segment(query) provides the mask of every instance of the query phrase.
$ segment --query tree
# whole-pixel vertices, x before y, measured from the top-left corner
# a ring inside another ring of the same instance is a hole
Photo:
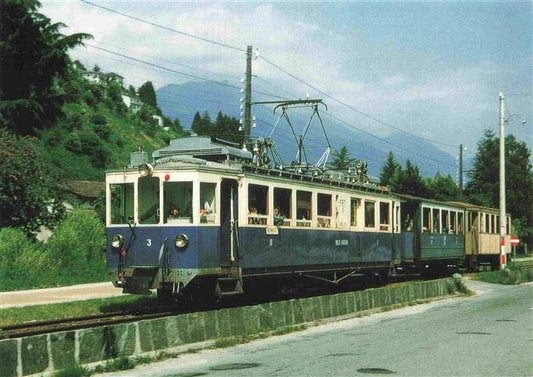
[[[335,170],[346,170],[351,164],[355,162],[355,159],[351,157],[347,147],[343,146],[340,150],[333,151],[333,161],[329,164],[329,168]]]
[[[399,193],[411,195],[419,197],[429,197],[429,191],[424,183],[417,165],[412,163],[409,159],[407,159],[405,169],[398,169],[396,174],[390,181],[392,190]]]
[[[437,200],[446,201],[450,201],[459,199],[459,188],[453,179],[450,175],[442,176],[438,171],[434,179],[426,178],[425,184],[428,189],[430,197]]]
[[[224,140],[242,144],[244,139],[244,135],[242,131],[239,131],[239,122],[237,118],[232,117],[222,114],[222,112],[219,112],[215,121],[213,137],[214,136]]]
[[[155,109],[157,108],[157,101],[155,91],[153,86],[151,82],[147,80],[138,90],[138,94],[140,99],[143,103],[152,107]]]
[[[63,97],[57,90],[54,84],[54,79],[58,77],[66,77],[71,62],[67,52],[71,48],[81,44],[84,39],[93,38],[88,34],[79,33],[67,36],[60,33],[59,28],[66,26],[61,23],[52,24],[49,18],[37,12],[41,4],[36,0],[2,0],[0,16],[0,73],[2,86],[0,92],[0,127],[5,127],[16,133],[27,135],[35,134],[37,130],[47,128],[58,118],[62,115],[61,108]]]
[[[199,112],[196,112],[192,123],[191,128],[193,132],[200,136],[213,136],[215,133],[215,128],[211,122],[209,114],[206,109],[201,116]]]
[[[506,195],[506,209],[516,221],[512,224],[519,224],[519,237],[528,239],[526,241],[530,246],[533,242],[533,194],[532,190],[533,184],[533,167],[531,163],[531,152],[525,143],[517,141],[512,134],[505,138]],[[466,185],[465,192],[470,202],[499,209],[499,140],[491,130],[487,130],[483,138],[478,144],[478,149],[474,160],[474,164],[469,174],[470,181]]]
[[[58,191],[55,185],[54,180],[46,170],[43,157],[37,147],[38,141],[34,138],[18,136],[4,130],[0,135],[0,194],[0,227],[21,227],[28,233],[35,233],[41,225],[52,227],[60,220],[64,212],[62,204],[58,199]]]
[[[393,177],[397,171],[400,165],[399,164],[395,159],[393,154],[391,150],[387,157],[387,159],[381,170],[380,177],[380,181],[381,185],[385,186],[389,185],[390,182]]]

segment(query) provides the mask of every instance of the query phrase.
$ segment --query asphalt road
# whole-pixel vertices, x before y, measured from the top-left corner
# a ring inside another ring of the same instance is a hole
[[[324,376],[331,377],[369,375],[422,376],[533,376],[533,283],[517,286],[502,286],[469,281],[468,285],[478,293],[474,296],[448,299],[386,313],[324,325],[304,331],[271,338],[225,349],[207,350],[192,354],[185,354],[167,361],[141,366],[133,370],[103,375],[108,376],[155,376],[159,377],[226,376]]]

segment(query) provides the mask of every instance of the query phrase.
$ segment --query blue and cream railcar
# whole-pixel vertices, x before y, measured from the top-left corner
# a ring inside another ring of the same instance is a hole
[[[402,200],[402,223],[401,246],[401,258],[403,267],[421,272],[436,272],[448,269],[455,269],[463,265],[465,249],[465,236],[464,231],[465,211],[464,207],[458,204],[448,203],[405,195],[398,195]]]
[[[190,158],[190,161],[173,161],[153,167],[144,163],[140,169],[130,169],[123,171],[109,172],[106,177],[107,195],[107,231],[108,245],[107,264],[114,284],[123,287],[125,292],[136,293],[148,293],[148,289],[158,289],[158,293],[178,292],[195,280],[204,278],[212,283],[216,277],[232,278],[236,281],[238,274],[234,267],[238,258],[238,251],[229,239],[234,232],[233,224],[238,222],[238,186],[240,170],[219,164]]]
[[[143,164],[138,167],[111,172],[106,175],[108,252],[107,263],[112,282],[128,293],[145,293],[154,288],[163,296],[184,291],[200,295],[241,293],[243,284],[260,279],[273,279],[282,276],[303,276],[337,283],[347,277],[367,272],[387,274],[394,265],[400,263],[399,247],[400,225],[400,200],[379,188],[353,184],[346,181],[306,176],[285,171],[246,166],[235,160],[248,158],[247,152],[214,144],[198,137],[193,145],[204,145],[192,151],[182,146],[181,151],[190,155],[177,155],[180,145],[173,145],[166,155],[164,149],[153,154],[158,158],[155,165]]]

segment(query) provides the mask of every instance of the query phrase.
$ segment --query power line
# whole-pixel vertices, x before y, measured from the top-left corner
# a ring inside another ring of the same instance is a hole
[[[359,110],[348,104],[336,98],[308,83],[298,77],[287,71],[275,63],[271,61],[263,56],[260,56],[260,58],[277,69],[303,84],[334,101],[358,113],[363,116],[376,122],[401,132],[410,133],[403,130],[386,122],[372,116]],[[419,137],[427,141],[438,144],[450,147],[455,147],[457,146],[429,139],[423,137]]]
[[[216,84],[233,88],[238,89],[242,89],[238,86],[222,82],[195,75],[175,70],[156,64],[152,63],[136,58],[132,57],[100,47],[88,43],[84,43],[84,45],[115,55],[144,64],[154,67],[183,76],[192,78]],[[260,94],[279,99],[285,100],[286,98],[281,97],[271,93],[259,91],[252,91],[255,93]]]
[[[441,161],[425,155],[416,152],[412,150],[392,143],[379,137],[352,125],[343,120],[329,114],[325,113],[324,115],[344,124],[348,126],[356,129],[361,132],[382,142],[390,145],[396,148],[401,149],[409,153],[409,154],[413,154],[426,159],[440,164],[444,164],[453,168],[455,165],[448,164]]]
[[[128,18],[156,27],[178,34],[203,41],[209,43],[228,48],[242,52],[247,52],[244,49],[226,44],[185,32],[165,26],[148,21],[140,18],[123,13],[119,11],[96,4],[86,0],[80,0],[87,4],[122,16]]]
[[[194,67],[181,63],[179,63],[165,59],[158,58],[153,56],[126,49],[125,48],[112,45],[113,44],[106,43],[100,40],[95,40],[99,45],[103,45],[108,46],[120,51],[125,51],[130,53],[147,57],[154,60],[163,62],[182,67],[190,69],[194,71],[199,71],[211,74],[217,76],[222,76],[226,77],[230,79],[239,79],[239,76],[220,73],[207,70],[196,67]]]

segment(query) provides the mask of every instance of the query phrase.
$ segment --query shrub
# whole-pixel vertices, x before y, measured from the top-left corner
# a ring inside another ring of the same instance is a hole
[[[43,245],[32,241],[28,238],[22,229],[12,228],[1,228],[0,233],[0,290],[6,290],[30,288],[40,284],[39,280],[46,269],[46,256],[43,252]]]
[[[66,218],[61,222],[47,244],[47,254],[54,263],[55,269],[75,269],[80,272],[90,272],[96,267],[101,267],[105,266],[104,258],[105,244],[105,226],[96,217],[94,211],[82,210],[76,210],[67,214]]]
[[[109,141],[112,131],[110,129],[107,125],[100,125],[96,124],[93,126],[93,130],[98,137],[99,137],[103,140]]]
[[[25,233],[21,229],[13,228],[0,228],[0,270],[7,272],[13,268],[20,259],[25,250],[31,248],[32,244],[27,237]]]
[[[97,101],[94,95],[89,91],[85,91],[83,94],[82,98],[85,103],[90,106],[93,107],[95,106]]]
[[[64,147],[71,152],[75,153],[76,154],[82,153],[83,150],[82,141],[80,137],[77,133],[73,133],[69,134],[64,142]]]
[[[103,125],[107,124],[107,120],[105,116],[99,113],[94,113],[91,118],[91,123],[101,125]]]
[[[64,128],[65,128],[70,131],[76,130],[82,128],[84,123],[84,117],[80,114],[76,112],[72,113],[70,113],[62,124]]]
[[[91,375],[90,371],[86,368],[80,365],[75,364],[77,365],[71,365],[53,374],[54,377],[84,377],[89,376]]]

